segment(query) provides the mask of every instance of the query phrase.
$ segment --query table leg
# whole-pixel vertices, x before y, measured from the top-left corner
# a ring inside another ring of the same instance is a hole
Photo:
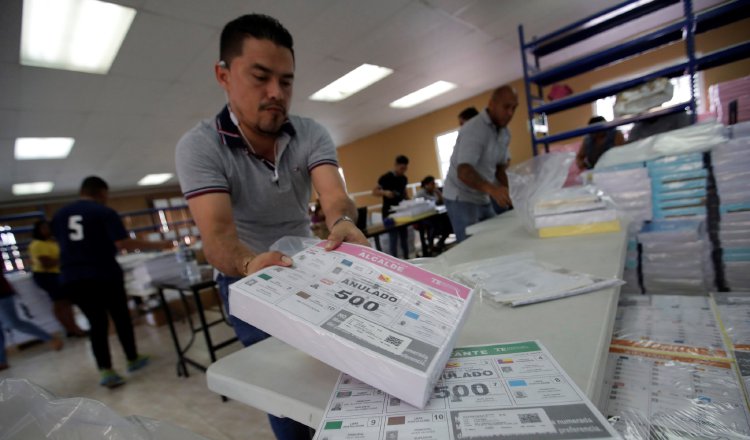
[[[191,291],[192,291],[201,326],[202,331],[204,334],[205,339],[212,363],[216,361],[216,357],[213,344],[211,338],[210,333],[210,329],[208,325],[205,317],[204,310],[200,296],[200,289],[192,288]]]
[[[164,294],[164,290],[161,288],[157,288],[158,293],[169,329],[178,358],[178,362],[177,371],[179,376],[190,377],[185,363],[177,334],[174,325],[173,318]]]

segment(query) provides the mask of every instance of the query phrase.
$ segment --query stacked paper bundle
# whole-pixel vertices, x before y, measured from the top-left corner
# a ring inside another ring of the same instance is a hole
[[[709,170],[705,167],[702,153],[692,153],[688,154],[669,156],[647,162],[648,171],[652,180],[653,190],[653,219],[661,219],[690,217],[705,218],[707,212],[706,205]]]
[[[627,238],[627,251],[623,279],[626,283],[622,288],[622,292],[633,293],[639,293],[641,289],[638,277],[638,270],[639,260],[637,235],[645,221],[652,219],[652,188],[651,179],[643,162],[637,162],[632,164],[602,169],[598,169],[591,173],[589,179],[611,197],[615,204],[620,215],[629,220]]]
[[[737,101],[738,116],[737,121],[745,121],[750,120],[750,76],[745,77],[709,86],[710,111],[716,113],[718,119],[725,125],[729,125],[729,106],[731,102]]]
[[[396,222],[403,221],[408,221],[417,216],[427,213],[435,211],[435,203],[430,200],[426,200],[419,198],[421,199],[409,200],[405,200],[401,202],[393,208],[395,212],[391,216]]]
[[[639,223],[645,220],[652,220],[652,183],[647,169],[641,161],[624,168],[624,166],[594,170],[590,178],[592,183],[606,193],[614,201],[619,212],[626,216],[634,223]]]
[[[178,263],[174,252],[165,252],[163,253],[147,253],[129,254],[126,256],[119,256],[118,261],[123,269],[124,273],[126,288],[129,294],[137,296],[147,296],[155,292],[152,286],[152,281],[182,276],[182,266]]]
[[[533,207],[534,225],[541,237],[565,235],[573,235],[582,233],[619,231],[620,226],[616,209],[604,201],[600,192],[593,185],[584,187],[571,187],[559,189],[545,194],[537,200]]]
[[[714,281],[713,267],[711,261],[711,245],[708,239],[703,222],[696,220],[657,220],[646,224],[637,236],[642,248],[641,263],[644,290],[648,293],[667,293],[671,292],[692,293],[707,293],[707,286],[713,285]]]
[[[750,137],[735,139],[715,148],[712,153],[712,161],[717,190],[720,202],[719,241],[722,250],[721,255],[724,271],[724,276],[727,287],[733,290],[750,288]]]
[[[424,408],[450,355],[458,334],[468,315],[472,297],[472,289],[403,261],[366,247],[345,243],[331,251],[326,251],[324,240],[293,255],[294,267],[273,266],[263,269],[235,283],[230,286],[229,307],[233,315],[334,367],[370,385],[420,408]]]

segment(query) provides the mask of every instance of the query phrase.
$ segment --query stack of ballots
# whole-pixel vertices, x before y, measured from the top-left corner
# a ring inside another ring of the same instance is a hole
[[[637,236],[644,222],[652,219],[652,190],[651,179],[644,162],[634,162],[595,170],[589,174],[588,179],[612,198],[620,214],[629,219],[627,231],[627,251],[623,279],[626,283],[622,288],[622,292],[633,293],[640,293],[638,273],[639,258]]]
[[[750,120],[750,75],[733,80],[709,86],[709,94],[710,110],[716,114],[719,121],[728,126],[730,115],[730,103],[737,101],[737,121],[745,121]]]
[[[741,137],[714,148],[712,152],[712,161],[718,196],[720,201],[719,242],[722,250],[721,255],[724,271],[724,279],[727,287],[734,290],[750,288],[750,137]]]
[[[132,295],[141,296],[147,296],[155,292],[152,285],[153,281],[177,277],[180,277],[182,272],[182,266],[177,263],[175,252],[148,253],[128,254],[128,258],[118,257],[118,261],[121,265],[125,274],[125,282],[127,291]]]
[[[603,193],[592,185],[579,187],[568,187],[548,192],[535,201],[533,208],[533,216],[534,226],[538,231],[540,237],[550,237],[566,235],[574,235],[588,233],[618,231],[620,227],[616,209],[604,200]]]
[[[654,219],[661,219],[694,217],[704,219],[707,214],[707,191],[709,172],[704,163],[703,153],[697,152],[686,154],[668,156],[646,162],[647,168],[653,185],[652,199]]]
[[[711,258],[711,245],[708,239],[703,220],[655,220],[644,225],[637,237],[642,248],[641,265],[643,280],[643,287],[647,293],[705,293],[714,282],[714,276]]]

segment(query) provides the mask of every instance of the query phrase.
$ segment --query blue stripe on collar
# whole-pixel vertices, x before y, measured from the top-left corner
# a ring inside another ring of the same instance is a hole
[[[226,104],[215,119],[216,128],[222,143],[232,148],[240,148],[245,149],[246,147],[245,143],[241,136],[237,127],[232,120],[230,114],[228,106]],[[296,135],[296,131],[291,122],[287,119],[283,124],[280,131],[287,134],[292,137]]]

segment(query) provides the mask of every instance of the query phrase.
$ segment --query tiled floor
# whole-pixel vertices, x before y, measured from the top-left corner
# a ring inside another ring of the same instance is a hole
[[[266,440],[274,439],[265,414],[260,411],[236,401],[222,402],[219,396],[207,389],[205,374],[189,366],[190,378],[177,378],[175,364],[176,358],[168,328],[140,324],[135,327],[139,352],[151,355],[152,361],[146,368],[127,376],[127,382],[124,386],[111,390],[98,386],[98,376],[88,340],[84,339],[66,339],[64,348],[58,352],[51,351],[46,345],[38,345],[19,351],[10,351],[9,356],[10,369],[0,372],[0,380],[11,377],[28,379],[59,397],[84,397],[100,401],[121,416],[138,415],[168,422],[213,440],[243,439]],[[115,369],[124,374],[125,359],[116,336],[111,335],[110,341]],[[195,346],[191,351],[199,361],[207,364],[208,353],[202,360],[199,356],[201,339],[196,337]],[[242,347],[236,342],[219,353],[227,354]],[[231,328],[215,329],[227,336]],[[181,332],[184,337],[185,325]]]

